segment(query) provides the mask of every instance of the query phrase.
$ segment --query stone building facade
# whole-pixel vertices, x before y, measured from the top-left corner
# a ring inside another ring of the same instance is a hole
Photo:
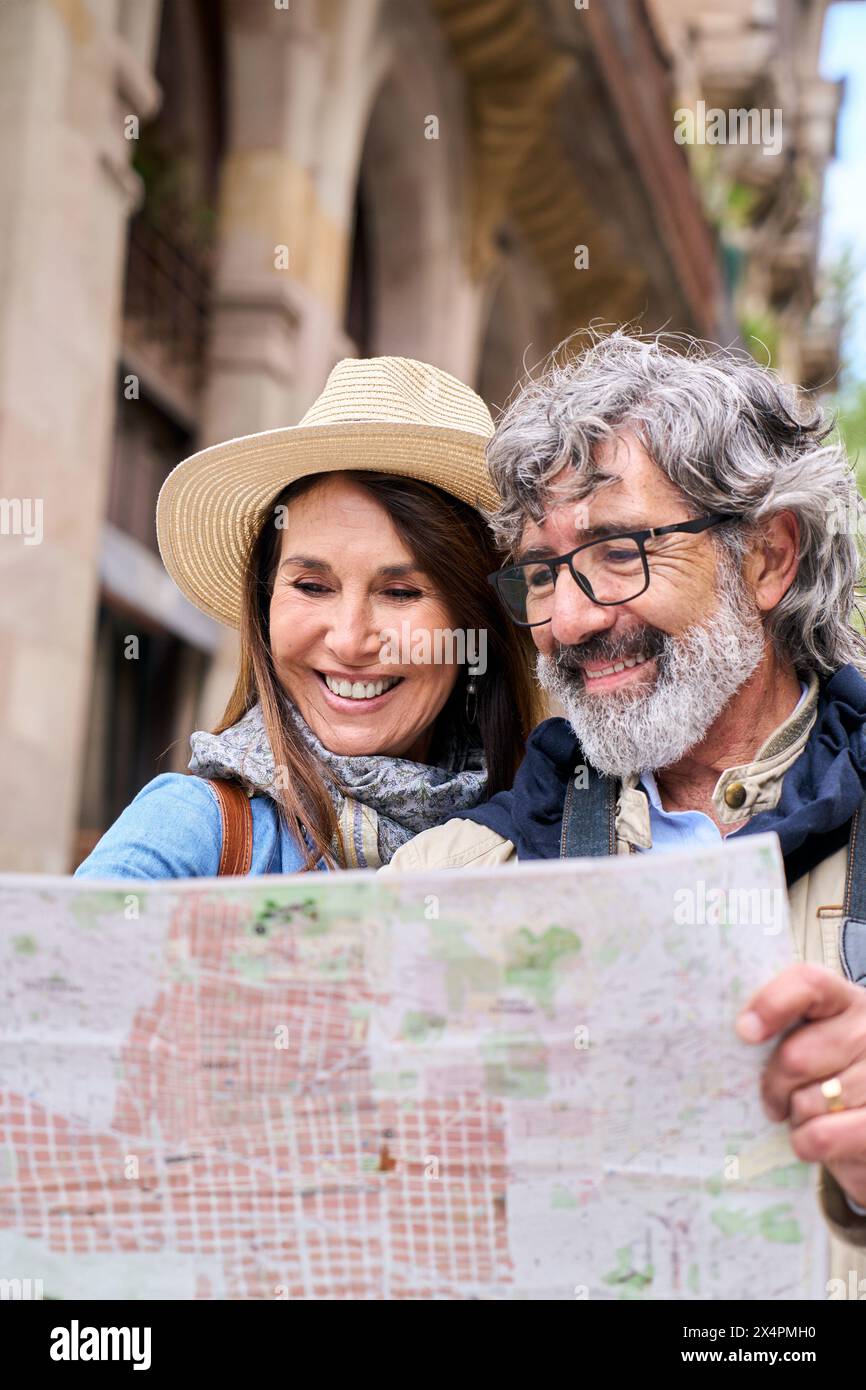
[[[149,776],[185,766],[187,733],[219,716],[233,675],[235,638],[191,609],[161,570],[152,515],[161,480],[183,456],[218,440],[295,422],[321,388],[332,364],[345,355],[406,354],[431,361],[472,383],[494,407],[506,400],[517,374],[586,322],[632,320],[735,341],[741,296],[763,306],[796,262],[784,367],[809,380],[807,329],[814,293],[814,259],[800,255],[796,219],[771,266],[760,248],[761,221],[739,247],[738,280],[726,270],[724,219],[715,218],[705,173],[673,136],[673,109],[684,94],[725,87],[712,68],[712,15],[750,7],[688,0],[391,0],[4,0],[0,7],[0,558],[5,591],[0,617],[0,869],[66,872]],[[824,0],[800,2],[811,22],[790,40],[809,81],[792,95],[815,139],[811,170],[818,183],[832,140],[836,97],[813,82]],[[773,34],[783,31],[785,2],[755,3]],[[23,534],[38,503],[40,536]]]
[[[759,360],[769,359],[789,379],[817,392],[832,385],[839,365],[841,312],[830,269],[818,270],[822,195],[826,167],[834,152],[843,83],[824,79],[819,72],[821,37],[830,0],[649,0],[654,26],[670,63],[678,107],[728,113],[764,113],[764,132],[780,146],[778,154],[766,153],[762,142],[690,145],[690,164],[708,214],[717,229],[728,288],[741,335]]]

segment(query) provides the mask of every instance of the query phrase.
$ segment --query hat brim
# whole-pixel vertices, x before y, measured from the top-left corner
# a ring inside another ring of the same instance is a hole
[[[480,511],[494,510],[499,501],[484,462],[487,440],[478,434],[435,426],[354,422],[323,426],[289,427],[235,439],[206,448],[183,461],[169,474],[159,494],[156,517],[157,538],[164,566],[175,584],[198,609],[226,626],[240,626],[246,558],[266,507],[291,482],[313,473],[364,470],[413,478],[433,484]]]

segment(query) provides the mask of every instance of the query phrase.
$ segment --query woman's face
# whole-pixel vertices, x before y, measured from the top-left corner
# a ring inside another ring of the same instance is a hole
[[[290,503],[286,513],[270,606],[270,643],[278,679],[308,725],[328,750],[345,755],[380,754],[423,761],[430,747],[434,722],[456,684],[458,668],[453,664],[412,662],[412,652],[440,650],[433,633],[453,626],[443,601],[398,535],[385,509],[360,486],[335,474]],[[409,639],[399,647],[400,663],[383,659],[383,642],[388,656],[387,631]]]

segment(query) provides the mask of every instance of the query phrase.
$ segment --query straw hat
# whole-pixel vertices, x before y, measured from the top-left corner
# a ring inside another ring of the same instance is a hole
[[[162,486],[157,503],[156,526],[161,557],[172,580],[198,609],[230,627],[240,624],[244,567],[248,549],[268,506],[287,484],[311,473],[347,470],[365,470],[419,479],[434,484],[477,509],[496,507],[498,498],[486,468],[485,449],[494,428],[490,413],[479,396],[453,376],[430,365],[405,358],[383,357],[341,360],[332,370],[323,391],[297,425],[232,439],[197,452],[176,466]]]

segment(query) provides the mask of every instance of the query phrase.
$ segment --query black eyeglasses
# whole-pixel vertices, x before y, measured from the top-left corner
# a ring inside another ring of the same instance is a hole
[[[575,582],[592,602],[601,606],[612,606],[630,601],[645,592],[651,580],[645,545],[648,540],[680,532],[697,534],[732,518],[721,514],[712,514],[687,522],[616,534],[583,544],[567,554],[506,566],[487,578],[497,591],[510,617],[520,626],[534,627],[551,621],[557,572],[561,566],[567,565]],[[580,553],[583,557],[580,570],[575,567],[574,559]]]

